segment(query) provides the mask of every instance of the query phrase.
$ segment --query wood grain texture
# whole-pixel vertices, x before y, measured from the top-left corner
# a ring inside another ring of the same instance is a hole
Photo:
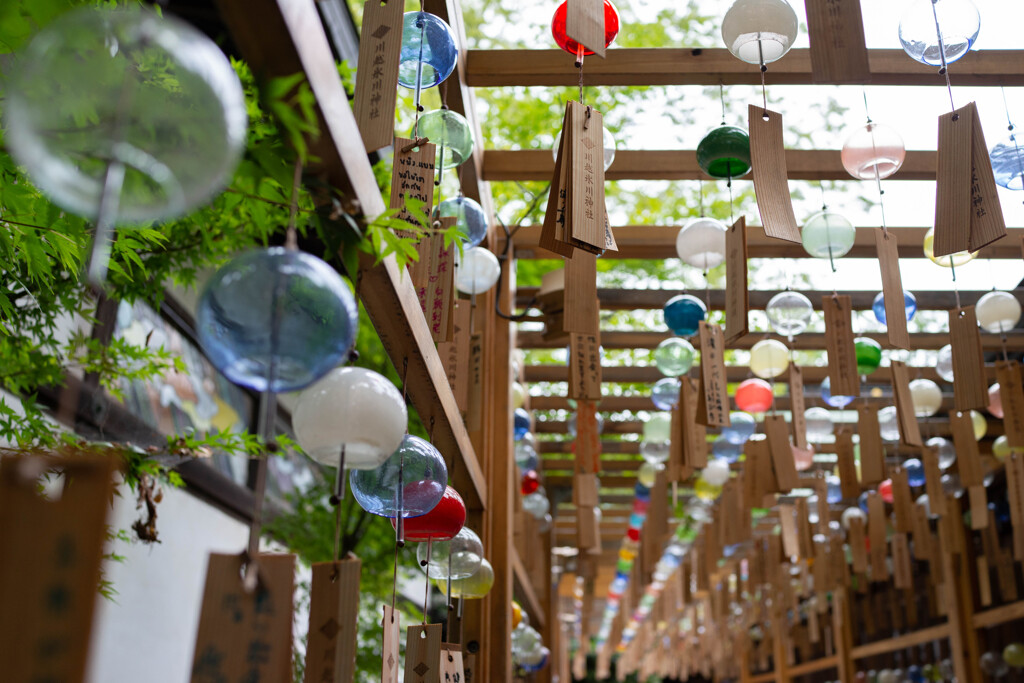
[[[366,152],[372,152],[392,144],[394,133],[395,109],[403,24],[404,4],[398,0],[368,0],[364,4],[353,107]]]
[[[1010,446],[1014,448],[1024,448],[1024,382],[1021,375],[1021,365],[1015,361],[1000,360],[996,363],[1000,397],[1002,404],[1005,433]]]
[[[721,326],[701,321],[699,325],[701,360],[701,382],[698,400],[697,419],[698,423],[710,427],[720,427],[729,425],[730,402],[727,390],[727,380],[725,366],[725,345]]]
[[[1006,236],[1007,232],[1001,205],[998,195],[988,148],[975,102],[971,102],[968,106],[972,109],[971,166],[970,207],[971,207],[969,249],[973,252]]]
[[[857,429],[860,439],[861,471],[861,483],[866,486],[880,482],[885,478],[884,458],[885,452],[881,439],[878,415],[878,406],[870,404],[859,404],[857,408],[858,414]]]
[[[887,337],[890,344],[896,348],[911,349],[905,310],[905,300],[899,263],[898,240],[897,233],[876,228],[874,232],[876,251],[881,273],[886,320]]]
[[[797,226],[787,179],[786,161],[783,143],[781,114],[751,104],[748,109],[748,119],[752,172],[757,204],[766,235],[773,238],[797,243],[801,242],[800,232]]]
[[[793,437],[793,442],[796,447],[804,450],[808,448],[806,427],[803,376],[803,371],[801,367],[791,362],[789,369],[789,390],[791,403],[790,405]]]
[[[831,384],[830,391],[833,396],[860,396],[860,380],[858,372],[852,324],[852,304],[849,296],[832,294],[823,297],[822,302],[826,328],[829,374]]]
[[[404,683],[440,683],[442,624],[427,624],[410,626],[407,630],[404,677]]]
[[[740,216],[726,232],[726,305],[725,340],[727,344],[747,334],[748,330],[748,320],[749,298],[747,260],[746,225],[745,218]]]
[[[595,335],[599,333],[599,301],[597,297],[597,278],[596,255],[582,250],[576,250],[573,256],[565,261],[565,277],[563,325],[565,331],[588,335]]]
[[[973,305],[949,311],[949,324],[954,380],[953,384],[955,405],[958,411],[987,408],[988,403],[988,388],[985,369],[985,362],[979,329]]]
[[[767,415],[763,421],[772,463],[779,489],[783,492],[788,492],[799,485],[799,479],[789,438],[789,430],[783,415]]]
[[[936,257],[946,256],[969,249],[971,228],[971,209],[972,143],[975,109],[968,105],[956,110],[939,116],[938,132],[934,253]]]
[[[315,563],[312,568],[312,583],[310,595],[310,607],[305,666],[305,683],[319,683],[323,681],[339,681],[354,680],[356,649],[358,631],[359,587],[361,572],[361,561],[354,557],[337,562]]]
[[[567,191],[567,237],[575,247],[597,254],[605,249],[607,236],[605,231],[606,213],[604,187],[603,142],[603,117],[596,109],[571,100],[568,104],[568,114],[571,119],[571,127],[568,131],[571,135]]]
[[[890,368],[894,401],[897,412],[901,440],[905,445],[921,447],[923,444],[910,393],[908,372],[905,364],[898,361],[892,361]]]
[[[596,54],[602,58],[606,56],[605,37],[604,5],[603,0],[568,0],[567,4],[566,27],[566,35]]]
[[[860,0],[806,0],[806,9],[810,47],[812,80],[817,83],[871,83],[871,75],[868,51],[865,44],[864,30]]]

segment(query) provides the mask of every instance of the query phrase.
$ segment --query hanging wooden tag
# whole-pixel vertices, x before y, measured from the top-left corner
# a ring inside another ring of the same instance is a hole
[[[456,299],[453,308],[453,331],[452,340],[438,345],[438,352],[444,366],[449,385],[453,393],[460,412],[465,413],[468,407],[468,373],[465,367],[466,361],[469,357],[470,336],[469,325],[470,302],[463,300]]]
[[[361,562],[358,558],[352,557],[338,562],[315,563],[312,568],[312,581],[304,679],[305,683],[312,683],[354,680],[358,628],[357,619],[359,608],[359,584],[361,572]]]
[[[908,373],[905,363],[898,361],[891,361],[891,373],[894,403],[897,410],[898,424],[902,442],[906,445],[919,447],[923,445],[919,427],[910,394]]]
[[[1015,361],[1000,360],[996,362],[997,378],[1004,416],[1003,421],[1006,436],[1010,446],[1014,448],[1024,448],[1024,388],[1020,371],[1020,365]]]
[[[725,343],[731,343],[748,333],[749,292],[748,287],[748,254],[745,221],[741,215],[726,232],[726,300]]]
[[[463,683],[467,680],[464,675],[462,648],[458,645],[447,643],[442,643],[441,654],[440,679],[442,683]]]
[[[455,264],[455,243],[445,246],[443,231],[454,225],[457,217],[439,218],[440,231],[435,231],[421,240],[416,247],[420,259],[409,266],[412,281],[434,342],[438,343],[451,341],[454,333],[454,319],[453,310],[455,295],[453,280]]]
[[[618,252],[618,248],[610,222],[606,206],[605,205],[604,214],[605,245],[604,250],[606,251]]]
[[[894,527],[897,532],[910,533],[913,529],[913,503],[906,470],[902,468],[893,472],[891,477],[894,513]]]
[[[857,429],[860,439],[860,446],[861,482],[864,486],[880,482],[885,478],[884,457],[884,447],[881,439],[877,406],[870,404],[862,404],[857,406],[858,416]]]
[[[572,131],[574,135],[572,142],[567,201],[569,216],[568,222],[570,240],[574,247],[596,253],[604,251],[606,240],[605,224],[606,210],[604,190],[603,137],[603,118],[601,113],[591,107],[571,100],[568,104],[570,115],[573,120]]]
[[[1024,562],[1024,456],[1018,455],[1015,451],[1011,451],[1005,462],[1005,468],[1007,483],[1007,490],[1013,536],[1013,546],[1014,558],[1019,562]]]
[[[927,512],[923,504],[914,503],[912,510],[912,522],[913,526],[912,533],[914,544],[913,546],[915,559],[921,561],[928,561],[931,556],[930,544],[931,538],[930,528],[928,520]]]
[[[598,493],[598,482],[596,474],[589,473],[587,474],[575,474],[573,480],[573,500],[576,506],[580,506],[593,508],[599,504]]]
[[[806,9],[813,81],[817,83],[844,84],[863,84],[872,81],[865,39],[860,0],[807,0]]]
[[[684,451],[684,467],[692,470],[701,469],[707,465],[706,427],[697,421],[699,402],[699,382],[693,379],[682,377],[681,384],[680,403],[682,410],[683,447]]]
[[[979,600],[981,607],[987,607],[991,605],[992,601],[992,596],[990,570],[986,557],[980,554],[976,559],[976,571]]]
[[[789,439],[788,428],[784,416],[780,415],[767,415],[764,420],[764,426],[774,471],[781,492],[788,492],[799,485],[799,480],[795,465],[795,461]]]
[[[856,397],[860,395],[860,382],[857,370],[856,354],[852,326],[852,308],[850,295],[823,295],[822,308],[825,319],[829,374],[832,396],[852,396]]]
[[[384,604],[383,609],[382,625],[383,629],[382,646],[382,664],[381,683],[398,683],[401,670],[399,653],[400,637],[400,613],[396,612],[390,605]]]
[[[799,555],[802,560],[808,560],[813,558],[813,551],[812,534],[809,521],[809,513],[808,509],[807,498],[801,497],[796,500],[795,507],[795,513],[797,524],[797,536],[799,551]]]
[[[878,493],[870,492],[868,498],[868,530],[870,542],[869,556],[871,569],[871,582],[878,582],[887,580],[889,575],[886,563],[886,521],[883,501]]]
[[[585,474],[596,475],[599,469],[601,450],[600,436],[597,424],[597,417],[596,402],[582,400],[577,403],[577,437],[575,443],[575,464],[574,469],[577,474]]]
[[[576,510],[576,546],[581,552],[590,550],[600,546],[598,526],[593,506],[582,506],[577,503]]]
[[[567,102],[562,128],[561,143],[558,149],[553,177],[549,193],[539,244],[542,248],[565,257],[571,257],[575,248],[566,241],[565,233],[569,175],[568,171],[571,160],[568,150],[572,137],[571,128],[572,120],[569,114],[569,107]]]
[[[404,683],[440,683],[441,642],[442,628],[441,623],[409,626],[407,632]]]
[[[393,172],[389,207],[393,209],[402,209],[396,217],[421,230],[425,227],[416,217],[405,208],[405,199],[410,197],[422,202],[422,213],[429,214],[433,203],[434,191],[434,177],[436,154],[436,145],[428,142],[417,147],[409,148],[415,141],[396,137],[394,144]]]
[[[563,325],[565,331],[583,334],[595,335],[599,334],[599,301],[597,293],[596,270],[596,255],[578,250],[571,259],[567,259],[565,263],[564,316]]]
[[[483,349],[482,336],[471,331],[469,345],[469,363],[467,383],[467,398],[468,406],[466,418],[466,426],[469,433],[479,432],[482,428],[483,384]]]
[[[835,433],[835,444],[838,470],[840,481],[841,494],[843,499],[854,500],[860,495],[860,485],[857,479],[857,475],[852,437],[852,431],[848,429],[838,429]]]
[[[599,334],[592,334],[570,333],[569,338],[569,351],[570,355],[569,370],[569,398],[579,400],[600,401],[602,397],[602,372]]]
[[[905,533],[896,533],[892,535],[891,544],[894,586],[899,589],[908,589],[913,587],[909,548],[907,536]]]
[[[812,484],[817,496],[818,528],[817,533],[827,537],[830,533],[829,527],[830,519],[830,515],[829,504],[827,498],[827,483],[823,472],[816,472]]]
[[[985,487],[982,485],[975,485],[967,488],[971,517],[971,526],[972,530],[979,530],[985,528],[988,522],[987,509],[987,496]]]
[[[754,501],[754,507],[770,507],[774,502],[773,494],[781,490],[776,475],[770,451],[768,439],[752,439],[747,442],[745,449],[748,460],[748,466],[753,474],[752,487],[756,493]],[[770,499],[772,504],[763,504]]]
[[[975,438],[973,423],[970,413],[954,410],[949,413],[950,424],[955,449],[957,456],[957,466],[961,484],[966,487],[982,485],[983,481],[983,473],[977,440]]]
[[[395,112],[403,23],[404,3],[397,1],[369,0],[363,4],[363,15],[354,98],[354,106],[357,123],[366,151],[373,152],[391,144],[394,137]]]
[[[685,469],[684,450],[683,442],[685,438],[683,427],[683,407],[682,403],[683,383],[689,383],[688,378],[684,377],[680,379],[680,395],[671,411],[669,449],[669,458],[666,465],[669,482],[679,482],[684,480],[683,473]]]
[[[699,325],[701,360],[701,388],[698,407],[697,420],[700,424],[710,427],[730,426],[729,411],[729,400],[727,392],[727,379],[724,360],[725,347],[721,326],[701,321]]]
[[[932,514],[941,516],[947,514],[946,499],[941,482],[941,473],[938,463],[938,455],[934,448],[925,445],[921,452],[921,459],[926,477],[925,488],[929,503],[929,508]]]
[[[757,204],[766,236],[797,243],[802,241],[795,217],[788,182],[788,173],[783,140],[782,115],[751,104],[748,110],[751,162]]]
[[[793,438],[793,442],[796,448],[806,450],[808,446],[806,435],[805,402],[802,369],[794,363],[789,364],[789,382],[790,404]]]
[[[604,4],[602,0],[568,0],[566,18],[566,35],[604,59],[606,53],[605,40],[605,25]]]
[[[868,568],[868,560],[866,552],[866,544],[864,522],[860,517],[855,517],[850,520],[848,534],[848,541],[851,552],[852,560],[852,565],[854,573],[860,575],[866,573]]]
[[[81,682],[84,678],[106,530],[106,520],[113,492],[114,457],[75,457],[50,459],[37,456],[0,458],[0,546],[4,555],[0,567],[0,633],[4,679],[12,681],[56,681]],[[37,484],[49,466],[61,470],[66,478],[60,496],[49,499],[39,494]]]
[[[949,311],[949,323],[954,379],[953,385],[956,410],[984,409],[988,404],[988,398],[984,359],[979,329],[973,305]]]
[[[879,261],[883,290],[883,295],[886,317],[886,330],[889,343],[896,348],[911,349],[905,309],[905,299],[899,263],[898,242],[897,238],[881,228],[874,229],[877,256]]]
[[[295,555],[260,554],[257,558],[259,583],[252,593],[246,591],[242,580],[243,556],[236,554],[211,553],[209,561],[190,680],[202,683],[225,680],[243,680],[268,683],[292,679],[292,623]]]
[[[934,256],[945,256],[961,251],[976,251],[1006,235],[1005,223],[998,197],[987,147],[975,103],[971,102],[958,110],[939,116],[938,154]]]

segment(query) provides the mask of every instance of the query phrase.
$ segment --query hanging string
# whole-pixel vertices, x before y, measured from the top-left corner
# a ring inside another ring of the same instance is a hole
[[[584,47],[581,43],[577,45],[576,60],[575,65],[579,72],[579,79],[578,83],[579,93],[579,101],[581,104],[585,104],[584,99],[584,77],[583,73],[584,51]]]
[[[941,65],[939,73],[945,77],[946,84],[951,104],[951,110],[955,111],[956,107],[954,102],[950,79],[948,71],[948,66],[945,55],[945,46],[937,15],[936,0],[931,0],[931,5],[935,26]],[[954,115],[953,121],[957,120],[958,117]]]
[[[761,84],[762,88],[764,119],[768,119],[767,101],[766,90],[766,80],[765,80],[767,68],[764,59],[762,42],[758,40],[759,61],[761,74]]]
[[[345,475],[344,463],[345,459],[345,446],[343,445],[341,449],[337,474],[336,476],[335,489],[330,502],[336,509],[333,559],[336,563],[340,558],[340,546],[342,523],[342,512],[341,503],[343,498]],[[333,577],[336,578],[336,572]]]
[[[1005,87],[1001,86],[1000,88],[1004,105],[1004,109],[1008,124],[1007,129],[1010,134],[1010,139],[1014,146],[1015,158],[1017,162],[1022,184],[1022,188],[1024,188],[1024,152],[1021,148],[1014,133],[1015,127],[1011,117],[1005,91]]]
[[[722,125],[726,125],[726,105],[724,97],[724,85],[720,80],[719,86],[720,94],[720,98],[722,113]]]
[[[873,122],[869,110],[866,88],[862,88],[866,118],[872,145],[873,161],[874,159],[873,167],[879,199],[879,205],[881,216],[881,227],[883,232],[887,237],[887,225],[885,216],[883,196],[884,191],[881,185],[881,180],[880,173],[877,161],[879,156],[876,145],[874,133],[872,126]]]
[[[733,224],[735,223],[734,211],[734,200],[732,188],[731,167],[730,165],[728,172],[727,185],[729,197],[730,217],[730,223]]]
[[[425,579],[425,587],[422,624],[426,626],[427,620],[427,615],[431,583],[429,573],[429,565],[431,556],[432,544],[432,538],[428,537],[427,544],[426,561],[428,569]]]
[[[953,255],[949,255],[950,264],[950,268],[952,276],[953,287],[955,295],[957,309],[962,308],[961,303],[957,282],[956,271]]]
[[[700,217],[705,217],[704,197],[703,184],[703,179],[699,177],[698,181],[699,185],[699,205]]]

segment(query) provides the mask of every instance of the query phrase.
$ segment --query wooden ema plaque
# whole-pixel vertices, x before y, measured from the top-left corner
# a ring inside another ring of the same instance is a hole
[[[452,341],[454,333],[454,319],[453,310],[455,298],[454,277],[456,244],[445,245],[445,239],[442,231],[454,225],[458,218],[453,217],[439,218],[440,230],[433,231],[417,243],[418,260],[409,266],[412,282],[434,342],[439,343]]]
[[[781,492],[788,492],[799,485],[799,478],[796,470],[794,457],[789,439],[788,428],[784,416],[780,415],[767,415],[764,420],[764,426],[776,481]]]
[[[908,373],[905,363],[898,361],[891,361],[891,373],[894,401],[897,411],[898,423],[902,444],[919,447],[923,445],[919,427],[914,410],[910,394]]]
[[[383,609],[382,627],[383,631],[382,642],[382,662],[381,683],[398,683],[401,668],[399,655],[400,637],[400,613],[396,612],[390,605],[384,604]]]
[[[782,115],[751,104],[748,110],[748,123],[752,172],[757,204],[766,236],[796,243],[801,243],[800,231],[797,225],[788,184],[788,175],[783,138]]]
[[[434,191],[434,177],[436,154],[436,146],[429,142],[405,151],[415,141],[396,137],[394,144],[393,172],[389,208],[401,210],[397,216],[419,230],[424,227],[419,218],[406,208],[406,198],[411,197],[422,202],[422,212],[425,218],[433,203]]]
[[[909,547],[908,539],[906,533],[896,533],[892,535],[891,544],[894,586],[898,589],[909,589],[913,587]]]
[[[745,223],[745,218],[740,216],[726,232],[726,302],[725,343],[731,343],[748,333],[748,325],[749,293],[748,288],[748,254]]]
[[[599,470],[601,450],[600,434],[598,428],[596,402],[583,400],[577,403],[577,437],[575,441],[575,448],[574,469],[577,474],[596,474]]]
[[[448,643],[442,643],[441,650],[441,656],[440,677],[441,683],[466,683],[463,664],[463,654],[460,646]]]
[[[1005,463],[1007,490],[1013,536],[1013,548],[1014,558],[1019,562],[1024,562],[1024,457],[1012,450],[1007,457]]]
[[[882,481],[885,477],[884,459],[885,455],[884,448],[881,438],[877,406],[865,403],[857,406],[858,415],[857,430],[860,437],[861,477],[861,483],[865,485],[875,484]]]
[[[872,81],[865,39],[860,0],[806,0],[806,9],[811,58],[812,78],[815,83],[848,84],[863,84]]]
[[[833,294],[822,296],[822,308],[825,319],[829,374],[831,385],[832,396],[860,396],[860,384],[852,326],[852,306],[850,296]]]
[[[563,317],[563,328],[565,332],[593,335],[599,334],[599,301],[597,291],[597,282],[596,255],[578,250],[573,256],[565,260],[565,279]]]
[[[403,25],[404,3],[398,0],[369,0],[363,4],[363,15],[354,98],[354,106],[356,119],[366,151],[372,152],[391,144],[394,136],[395,110]]]
[[[961,484],[969,489],[983,484],[984,472],[982,466],[978,444],[974,434],[973,421],[969,412],[962,412],[954,410],[949,412],[949,418],[955,450],[957,454],[957,466]]]
[[[567,141],[571,139],[569,128],[571,123],[568,102],[563,120],[561,142],[557,152],[554,173],[549,192],[539,244],[542,248],[565,257],[572,256],[574,248],[565,237],[568,185],[568,170],[571,158],[565,154],[568,147]]]
[[[724,359],[725,346],[721,327],[702,320],[699,324],[699,331],[701,358],[701,381],[697,413],[697,422],[708,427],[721,427],[730,425],[726,373]]]
[[[808,450],[806,434],[805,404],[802,369],[794,363],[789,364],[789,385],[793,439],[794,446],[803,450]]]
[[[361,564],[358,558],[354,557],[337,562],[316,563],[312,568],[312,581],[304,681],[308,683],[315,683],[353,680],[355,675],[355,662],[358,627],[357,623]]]
[[[251,592],[247,592],[242,582],[243,558],[241,554],[210,554],[190,681],[198,683],[211,683],[227,680],[243,680],[264,683],[292,680],[292,623],[295,555],[258,554],[258,586]]]
[[[906,470],[902,468],[891,474],[893,500],[894,516],[894,527],[897,532],[908,533],[913,530],[913,503]]]
[[[1003,422],[1007,439],[1012,448],[1024,448],[1024,388],[1019,364],[1015,361],[1001,360],[996,363],[997,378],[1003,411]]]
[[[707,465],[706,427],[697,421],[700,388],[698,380],[681,377],[680,405],[682,410],[682,417],[684,468],[695,469],[701,469]]]
[[[106,520],[114,490],[112,478],[116,458],[112,457],[79,457],[45,459],[41,456],[6,457],[0,460],[0,542],[5,558],[0,563],[0,632],[5,681],[54,681],[77,683],[84,679],[106,531]],[[68,483],[56,499],[47,499],[36,490],[40,478],[50,466],[64,471]]]
[[[936,257],[947,256],[962,251],[975,251],[1005,236],[1006,230],[987,147],[975,103],[971,102],[963,107],[939,117],[934,253]]]
[[[853,499],[858,497],[860,493],[860,485],[857,478],[857,473],[854,455],[854,447],[852,439],[852,429],[840,429],[835,432],[835,445],[842,497],[846,499]]]
[[[602,397],[602,370],[600,354],[600,339],[599,334],[589,334],[571,333],[569,341],[569,351],[570,355],[568,392],[569,398],[577,400],[600,401]]]
[[[884,305],[886,314],[886,326],[888,341],[893,347],[910,350],[910,343],[905,308],[905,300],[899,263],[897,238],[880,228],[874,229],[877,256],[881,272]]]
[[[442,625],[438,624],[411,625],[407,630],[404,683],[440,683],[441,647]]]
[[[606,53],[604,6],[603,0],[568,0],[567,4],[566,25],[566,35],[604,59]]]
[[[955,408],[961,411],[986,408],[988,404],[988,396],[984,358],[979,329],[973,305],[949,311],[949,324],[954,380],[953,384]]]

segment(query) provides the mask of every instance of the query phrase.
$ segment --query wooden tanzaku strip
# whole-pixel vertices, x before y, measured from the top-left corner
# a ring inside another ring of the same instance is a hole
[[[668,481],[673,482],[681,481],[684,467],[683,442],[685,437],[682,424],[683,419],[681,395],[683,381],[689,381],[685,377],[680,380],[680,395],[670,412],[669,456],[666,465]]]
[[[874,229],[877,256],[880,267],[886,316],[887,339],[893,347],[910,350],[910,343],[905,308],[905,300],[899,263],[898,242],[896,236],[880,228]]]
[[[442,624],[411,625],[407,630],[404,683],[441,683],[440,675]]]
[[[597,278],[596,255],[582,250],[576,250],[572,257],[565,261],[565,278],[563,324],[565,331],[589,335],[599,335],[599,302],[596,289]]]
[[[748,123],[753,181],[762,224],[768,237],[799,243],[801,238],[794,213],[788,182],[782,127],[782,115],[751,104],[748,109]]]
[[[779,504],[778,509],[779,521],[781,532],[782,546],[784,555],[788,558],[799,557],[799,545],[797,535],[797,528],[795,514],[796,512],[794,504]]]
[[[949,412],[949,417],[954,446],[957,456],[957,466],[961,484],[966,488],[982,485],[984,473],[982,468],[979,450],[970,413],[954,410]]]
[[[789,381],[790,405],[793,437],[794,447],[804,450],[808,448],[806,428],[804,390],[802,369],[794,363],[790,363],[789,370]]]
[[[571,399],[593,401],[600,401],[602,397],[602,370],[600,355],[600,336],[596,334],[588,334],[570,333],[569,338],[569,353],[568,366],[569,372],[568,395]]]
[[[576,546],[581,552],[585,551],[589,551],[600,546],[601,539],[596,518],[595,510],[595,506],[582,506],[577,503],[576,512]]]
[[[394,143],[395,147],[391,191],[389,205],[391,209],[402,209],[396,217],[409,223],[415,228],[422,228],[421,222],[406,209],[405,201],[407,197],[415,198],[422,203],[422,212],[429,214],[434,195],[434,175],[436,156],[436,145],[429,143],[418,145],[419,141],[402,138],[395,138]]]
[[[805,561],[813,558],[813,549],[812,534],[810,526],[808,505],[806,496],[797,499],[795,505],[797,528],[797,536],[800,558]]]
[[[444,683],[460,683],[465,680],[465,675],[461,645],[447,643],[442,643],[441,649],[440,680]]]
[[[972,101],[968,106],[972,111],[971,159],[972,163],[970,193],[971,225],[970,232],[969,251],[974,252],[1007,235],[1005,221],[997,191],[994,174],[976,104]]]
[[[912,522],[913,526],[912,533],[914,542],[913,549],[914,559],[921,561],[929,561],[931,557],[931,536],[927,511],[922,503],[915,503],[912,510]]]
[[[465,412],[468,407],[468,389],[469,385],[468,366],[470,339],[469,323],[470,301],[456,299],[453,314],[453,340],[438,345],[438,352],[444,366],[449,383],[460,411]]]
[[[355,675],[356,647],[358,631],[359,589],[362,561],[353,556],[340,561],[313,564],[309,622],[305,666],[305,683],[317,683],[324,680],[335,681],[353,680]]]
[[[854,458],[854,448],[852,438],[852,430],[848,429],[838,429],[835,433],[835,447],[837,455],[837,463],[839,474],[841,492],[843,499],[856,499],[860,493],[860,487],[857,477],[856,465]]]
[[[865,40],[860,0],[806,0],[806,9],[810,49],[812,80],[816,83],[849,84],[862,84],[871,82],[871,73]]]
[[[575,445],[574,471],[578,474],[596,475],[599,470],[601,447],[600,433],[597,424],[596,402],[592,400],[578,400],[577,405],[577,434]]]
[[[889,575],[886,561],[886,517],[883,502],[880,495],[871,491],[868,495],[868,530],[870,542],[869,554],[871,570],[871,582],[879,582],[887,580]]]
[[[1006,436],[1010,446],[1014,448],[1024,448],[1024,384],[1022,384],[1021,367],[1017,361],[1002,360],[997,362],[997,377],[1003,410],[1003,421]]]
[[[787,492],[799,486],[799,478],[797,473],[791,444],[789,439],[788,428],[784,416],[780,415],[767,415],[764,420],[764,427],[767,438],[772,464],[780,491]]]
[[[913,530],[913,502],[909,485],[907,471],[901,468],[891,474],[894,514],[894,527],[897,532],[908,533]]]
[[[833,396],[852,396],[856,397],[860,395],[860,384],[852,325],[852,309],[851,300],[848,295],[831,294],[822,297],[822,307],[825,319],[829,374],[831,386],[830,390]]]
[[[881,482],[885,477],[884,459],[885,455],[884,447],[881,439],[878,415],[878,407],[872,404],[864,403],[857,406],[858,415],[857,430],[860,438],[861,478],[861,484],[865,486]]]
[[[864,521],[859,517],[854,517],[849,520],[848,542],[851,551],[853,572],[856,574],[863,574],[867,572],[868,566]]]
[[[949,323],[954,380],[953,385],[956,410],[963,411],[985,408],[988,404],[988,396],[984,356],[974,306],[967,306],[949,311]]]
[[[565,257],[572,256],[574,249],[571,244],[557,239],[560,225],[564,230],[568,177],[568,168],[570,161],[566,154],[570,139],[568,133],[571,122],[569,111],[569,103],[567,103],[562,125],[561,143],[558,150],[541,232],[538,245],[542,248]]]
[[[598,254],[605,249],[606,241],[605,223],[606,211],[604,190],[603,139],[603,118],[601,113],[591,107],[571,100],[568,104],[573,123],[571,130],[573,134],[568,182],[568,207],[569,217],[567,224],[570,229],[567,234],[573,246]]]
[[[395,110],[403,25],[404,3],[399,0],[367,0],[364,5],[353,108],[366,151],[372,152],[392,144],[394,136]]]
[[[419,259],[409,266],[410,275],[433,340],[438,343],[444,343],[452,340],[454,332],[454,315],[455,291],[453,278],[455,265],[455,244],[446,246],[442,231],[454,226],[458,218],[452,217],[440,218],[441,230],[432,232],[421,240],[416,246]]]
[[[946,498],[941,481],[941,471],[938,464],[938,456],[935,448],[928,446],[923,446],[921,452],[921,459],[925,475],[925,489],[928,496],[930,514],[941,516],[947,514]]]
[[[967,488],[969,503],[969,507],[971,514],[971,526],[972,530],[978,530],[983,529],[988,525],[987,495],[985,485],[975,485]]]
[[[912,576],[908,541],[906,533],[898,533],[893,534],[891,541],[894,586],[898,589],[908,589],[912,588]]]
[[[606,52],[604,6],[603,0],[568,0],[567,4],[566,27],[566,35],[604,59]]]
[[[698,403],[697,420],[700,424],[710,427],[730,426],[729,397],[727,391],[727,380],[724,355],[726,349],[721,326],[701,320],[699,324],[699,333],[701,357],[701,389]]]
[[[972,147],[973,121],[976,110],[971,104],[938,117],[938,162],[936,180],[936,201],[934,243],[933,248],[935,257],[948,256],[957,252],[969,251],[971,226]]]
[[[897,410],[898,424],[902,442],[906,445],[919,447],[923,444],[910,393],[908,373],[905,363],[898,361],[891,361],[890,371],[891,371],[894,402]]]
[[[749,292],[748,287],[748,259],[745,218],[741,215],[726,232],[726,305],[725,340],[727,344],[748,333]]]
[[[680,403],[682,410],[682,416],[684,468],[693,469],[701,469],[707,465],[706,427],[698,423],[697,418],[699,403],[699,381],[691,378],[681,377]]]

